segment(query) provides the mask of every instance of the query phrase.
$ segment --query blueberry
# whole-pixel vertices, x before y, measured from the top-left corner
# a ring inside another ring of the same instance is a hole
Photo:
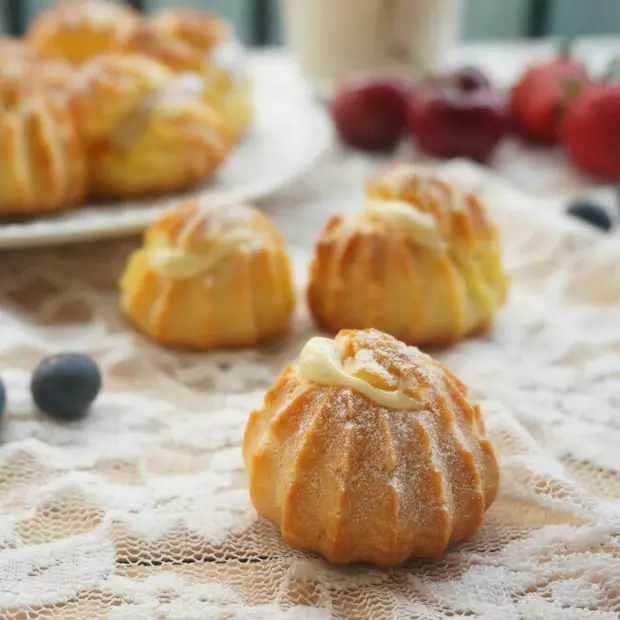
[[[102,382],[99,368],[91,358],[83,354],[71,353],[62,353],[43,359],[35,369],[31,382],[31,391],[34,400],[39,409],[52,417],[64,420],[76,420],[84,417],[87,413],[89,407],[95,399],[100,391]]]
[[[568,206],[567,213],[583,220],[594,226],[606,231],[612,230],[612,221],[606,210],[601,206],[593,201],[583,200],[578,200]]]

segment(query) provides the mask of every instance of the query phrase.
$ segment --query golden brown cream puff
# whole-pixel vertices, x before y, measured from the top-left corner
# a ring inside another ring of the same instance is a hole
[[[281,235],[269,219],[247,204],[215,201],[204,197],[187,200],[165,214],[146,231],[143,247],[132,255],[120,283],[122,313],[144,333],[160,344],[204,350],[219,348],[250,347],[283,334],[288,328],[294,304],[295,296],[290,261]]]
[[[465,385],[436,360],[380,331],[374,330],[343,330],[334,338],[312,338],[304,345],[297,365],[287,367],[265,395],[263,406],[249,415],[243,442],[243,455],[249,479],[250,497],[258,513],[278,526],[284,541],[294,547],[316,551],[333,563],[369,562],[384,566],[396,565],[412,557],[432,557],[440,555],[448,546],[467,539],[477,531],[499,488],[499,469],[493,449],[485,434],[485,425],[479,405],[469,402]]]
[[[378,328],[410,344],[435,345],[450,343],[488,328],[492,324],[498,308],[506,298],[508,279],[503,266],[498,232],[480,200],[473,194],[455,187],[435,174],[410,165],[397,164],[380,173],[368,182],[364,206],[359,212],[331,218],[320,235],[311,268],[308,301],[316,322],[332,331],[348,328]]]

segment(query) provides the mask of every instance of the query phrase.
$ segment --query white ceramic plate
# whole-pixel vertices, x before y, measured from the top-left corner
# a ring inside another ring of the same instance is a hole
[[[330,123],[321,109],[308,99],[283,97],[279,93],[258,89],[255,93],[255,119],[251,133],[213,178],[203,185],[184,193],[146,200],[86,206],[52,216],[25,221],[0,224],[0,248],[28,247],[68,243],[123,236],[141,231],[181,197],[206,193],[247,200],[256,200],[272,194],[305,172],[331,144],[332,134]]]

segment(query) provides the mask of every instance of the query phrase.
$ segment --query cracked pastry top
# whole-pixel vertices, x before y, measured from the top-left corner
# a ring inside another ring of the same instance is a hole
[[[123,36],[133,28],[140,20],[139,13],[128,6],[97,0],[58,0],[33,19],[26,34],[29,45],[36,51],[61,57],[77,66],[101,54],[111,50],[116,40]]]
[[[203,182],[221,165],[233,147],[233,130],[221,115],[201,98],[202,84],[198,76],[189,74],[177,75],[157,61],[144,56],[107,53],[101,55],[80,67],[72,83],[70,94],[71,105],[80,133],[83,137],[91,171],[91,191],[97,197],[126,198],[152,195],[180,190]]]
[[[66,91],[74,74],[74,67],[61,57],[38,52],[23,40],[8,36],[0,36],[0,73],[13,73],[20,72],[26,74],[30,80],[35,81],[43,89],[58,95]]]
[[[369,562],[384,566],[396,565],[412,557],[432,557],[441,554],[448,546],[471,537],[479,528],[485,511],[495,499],[499,483],[499,470],[493,449],[485,434],[485,425],[479,405],[469,402],[466,386],[438,361],[382,332],[372,330],[343,330],[334,338],[311,338],[302,350],[297,365],[287,367],[265,395],[263,406],[249,415],[244,437],[243,452],[251,499],[258,513],[278,526],[284,540],[292,546],[318,552],[332,563]]]

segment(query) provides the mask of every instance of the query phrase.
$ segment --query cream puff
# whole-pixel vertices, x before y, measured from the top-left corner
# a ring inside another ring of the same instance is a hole
[[[146,231],[143,247],[132,255],[120,283],[121,293],[121,311],[137,328],[155,341],[163,345],[201,350],[238,347],[252,347],[264,341],[278,337],[287,331],[294,306],[295,294],[290,261],[281,235],[269,219],[248,204],[213,200],[204,197],[186,200],[165,214]]]
[[[223,163],[234,143],[233,130],[220,114],[200,98],[202,83],[197,76],[189,74],[177,75],[155,60],[137,55],[103,54],[81,68],[72,83],[70,98],[78,129],[83,137],[91,171],[91,193],[97,197],[124,198],[159,194],[183,189],[204,181]]]
[[[399,564],[412,557],[438,557],[448,546],[469,539],[478,529],[499,488],[499,469],[493,449],[485,433],[485,423],[479,406],[469,401],[465,385],[435,359],[375,329],[362,331],[342,330],[335,339],[316,337],[306,342],[296,365],[287,367],[266,394],[262,407],[249,415],[243,442],[243,455],[249,479],[250,498],[258,514],[276,524],[285,542],[294,547],[315,551],[331,563],[371,562],[385,567]]]
[[[503,264],[498,232],[481,201],[472,193],[459,189],[435,174],[410,165],[397,164],[380,173],[368,182],[365,203],[359,212],[331,218],[320,235],[311,267],[308,300],[313,316],[320,325],[334,332],[348,328],[364,329],[373,327],[386,332],[409,344],[422,345],[444,345],[485,330],[492,326],[497,310],[506,299],[508,280]]]
[[[23,217],[58,211],[79,204],[85,196],[88,180],[86,160],[81,140],[67,104],[42,87],[41,82],[17,65],[5,67],[0,75],[0,183],[0,216]]]
[[[131,54],[144,54],[161,62],[174,71],[180,73],[192,72],[201,76],[203,85],[202,96],[207,103],[219,111],[234,128],[237,139],[245,134],[252,118],[251,86],[247,66],[247,54],[228,22],[210,12],[187,8],[176,8],[156,12],[138,24],[115,44],[115,51]]]

